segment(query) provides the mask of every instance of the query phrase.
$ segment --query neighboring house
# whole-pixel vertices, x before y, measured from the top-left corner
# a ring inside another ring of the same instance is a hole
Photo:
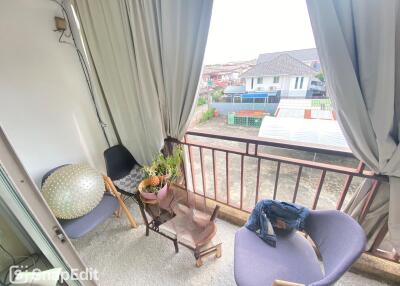
[[[269,53],[260,54],[257,60],[257,64],[263,63],[271,60],[277,56],[283,54],[288,54],[293,57],[306,64],[314,69],[319,72],[321,71],[321,67],[319,58],[318,53],[316,48],[309,48],[311,49],[307,49],[295,50],[279,52]]]
[[[232,62],[224,64],[208,65],[205,66],[202,75],[202,79],[200,83],[200,87],[203,88],[218,86],[240,85],[241,83],[240,75],[247,70],[255,65],[255,60],[250,60],[252,61]]]
[[[318,95],[324,95],[324,85],[319,79],[315,77],[318,71],[287,53],[283,52],[281,53],[276,53],[272,56],[265,56],[270,54],[264,54],[259,56],[258,63],[252,68],[241,75],[241,78],[245,80],[246,92],[254,92],[277,91],[281,97],[302,97]]]

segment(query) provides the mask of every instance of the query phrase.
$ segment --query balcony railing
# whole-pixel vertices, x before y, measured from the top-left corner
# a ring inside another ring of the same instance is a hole
[[[361,211],[358,221],[363,222],[379,188],[380,183],[389,179],[385,176],[377,175],[366,168],[364,163],[357,160],[348,149],[297,143],[253,137],[228,136],[220,134],[188,131],[183,141],[173,141],[184,146],[185,156],[184,188],[208,199],[244,212],[249,213],[260,199],[269,198],[300,203],[313,209],[334,209],[341,210],[364,179],[371,179],[373,183]],[[379,248],[387,232],[387,223],[380,231],[368,253],[393,261],[399,261],[391,252]]]

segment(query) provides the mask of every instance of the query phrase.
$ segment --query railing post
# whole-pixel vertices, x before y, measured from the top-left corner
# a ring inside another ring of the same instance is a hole
[[[348,175],[345,182],[344,187],[342,191],[339,199],[337,203],[336,208],[337,210],[341,210],[342,207],[347,194],[352,181],[353,177],[352,175]]]
[[[273,195],[273,199],[275,200],[277,195],[277,191],[279,179],[280,169],[281,162],[279,161],[278,160],[277,165],[276,173],[275,182]]]
[[[230,153],[226,152],[226,185],[227,201],[228,206],[230,202],[230,194],[229,177],[229,154]]]
[[[368,212],[372,204],[378,190],[379,186],[379,181],[375,180],[374,181],[370,189],[366,200],[364,204],[358,220],[359,224],[361,224],[363,223]]]
[[[203,148],[200,148],[200,158],[201,170],[202,178],[203,194],[205,198],[206,196],[206,183],[205,174],[204,165],[203,152]]]
[[[241,158],[241,172],[240,181],[241,179],[240,184],[240,209],[242,209],[243,205],[243,200],[244,184],[243,180],[244,174],[244,155],[242,155]]]
[[[317,206],[319,198],[321,192],[325,177],[326,173],[326,170],[323,170],[321,174],[320,180],[318,185],[316,193],[313,204],[312,209],[315,210]]]
[[[260,174],[261,160],[262,159],[258,158],[257,167],[257,172],[256,187],[255,204],[257,204],[259,199],[259,195],[260,181]]]
[[[303,167],[301,166],[299,166],[299,168],[296,181],[294,192],[293,196],[292,203],[295,203],[296,202],[298,190],[301,177]]]
[[[217,172],[215,156],[215,151],[213,148],[212,153],[213,170],[213,177],[214,193],[214,198],[217,202],[218,201],[217,196]]]

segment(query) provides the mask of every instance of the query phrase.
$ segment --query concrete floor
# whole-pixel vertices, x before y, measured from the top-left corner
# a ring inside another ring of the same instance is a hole
[[[145,237],[145,228],[142,222],[138,229],[130,229],[127,219],[124,215],[121,219],[111,218],[81,239],[75,240],[74,244],[81,256],[88,266],[96,268],[99,272],[100,280],[97,284],[104,286],[159,285],[168,286],[205,285],[210,286],[219,285],[224,286],[235,285],[233,272],[234,240],[234,235],[238,227],[221,220],[218,221],[218,235],[223,242],[222,255],[221,259],[209,258],[201,268],[196,268],[193,254],[188,250],[181,247],[179,253],[175,255],[172,243],[161,236],[151,232],[149,237]],[[335,285],[362,286],[367,286],[389,285],[382,282],[371,279],[352,273],[346,273]],[[130,208],[139,222],[141,221],[137,205],[131,204]]]

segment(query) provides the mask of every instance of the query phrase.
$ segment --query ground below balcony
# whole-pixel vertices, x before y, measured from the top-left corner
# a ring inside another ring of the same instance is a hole
[[[224,286],[235,285],[233,269],[234,258],[234,236],[238,227],[222,220],[218,220],[218,235],[223,242],[222,249],[222,258],[209,257],[201,268],[196,268],[193,254],[185,248],[181,247],[179,253],[175,254],[172,242],[151,231],[149,237],[145,237],[145,227],[141,219],[138,206],[132,203],[129,207],[140,224],[139,229],[131,229],[125,215],[121,218],[111,218],[87,235],[73,242],[88,267],[92,267],[99,270],[100,286],[162,285],[181,286],[194,285],[219,285]],[[347,272],[336,285],[357,286],[367,286],[389,285],[383,282],[371,279],[353,273]]]

